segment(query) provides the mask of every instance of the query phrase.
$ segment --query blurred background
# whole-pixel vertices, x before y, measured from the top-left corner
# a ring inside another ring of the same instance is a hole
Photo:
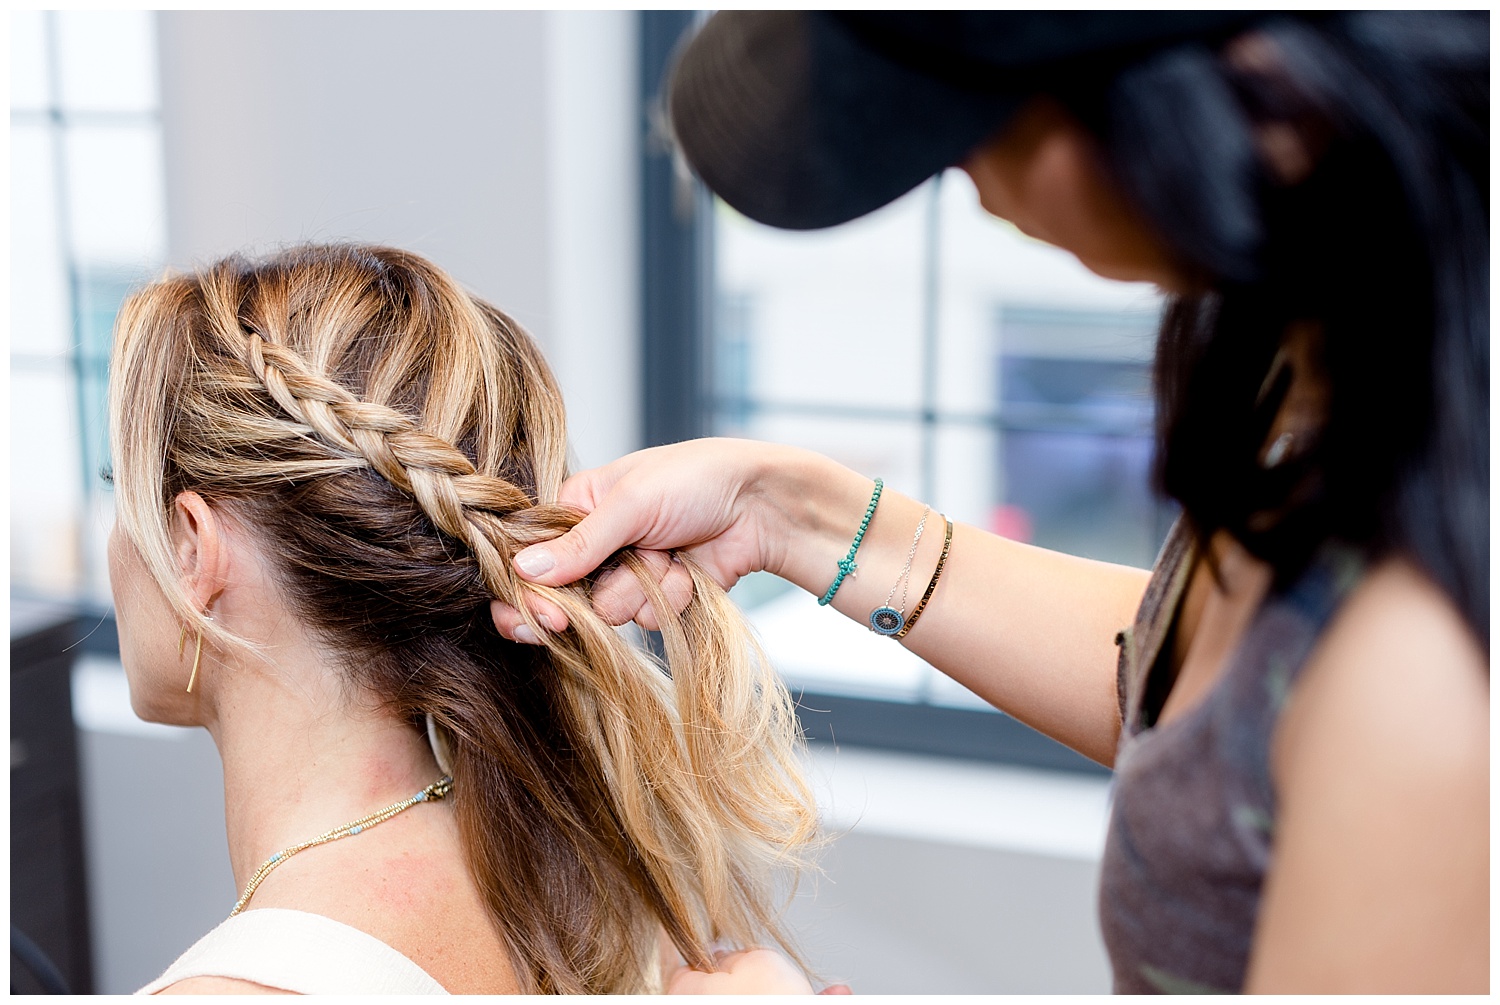
[[[1160,303],[1151,288],[1108,282],[981,211],[969,179],[953,169],[873,216],[821,233],[772,232],[714,201],[671,154],[657,100],[662,71],[694,12],[61,12],[11,13],[11,523],[13,988],[27,990],[26,939],[46,952],[74,991],[131,992],[226,915],[235,898],[224,842],[219,761],[206,733],[145,724],[133,718],[117,655],[104,555],[113,501],[98,472],[108,457],[104,395],[112,320],[126,292],[164,270],[303,241],[368,240],[417,250],[526,325],[542,344],[565,390],[577,464],[590,467],[641,446],[708,434],[758,437],[816,448],[970,525],[1076,554],[1148,567],[1172,517],[1150,494],[1149,360]],[[791,909],[814,966],[862,992],[1107,992],[1110,982],[1093,910],[1108,795],[1108,773],[975,700],[917,658],[763,574],[735,589],[800,703],[826,823],[837,839]]]

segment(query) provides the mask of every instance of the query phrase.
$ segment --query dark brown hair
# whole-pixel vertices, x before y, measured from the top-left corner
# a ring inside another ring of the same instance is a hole
[[[1276,17],[1222,47],[1193,42],[1162,52],[1067,100],[1100,138],[1112,173],[1203,289],[1173,301],[1166,316],[1157,352],[1158,480],[1202,536],[1225,529],[1287,581],[1330,538],[1356,544],[1376,558],[1399,553],[1417,564],[1447,593],[1486,649],[1489,635],[1489,17],[1487,12],[1363,11],[1308,17]],[[1289,385],[1276,363],[1292,326],[1311,331],[1315,378],[1327,389],[1326,417],[1308,443],[1283,464],[1264,464],[1263,445]]]

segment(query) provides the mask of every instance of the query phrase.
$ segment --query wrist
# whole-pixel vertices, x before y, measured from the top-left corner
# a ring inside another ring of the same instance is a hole
[[[762,508],[766,516],[767,570],[817,595],[823,595],[838,574],[838,561],[845,557],[873,492],[873,479],[814,452],[793,448],[781,448],[785,453],[765,459],[769,462],[759,478]]]

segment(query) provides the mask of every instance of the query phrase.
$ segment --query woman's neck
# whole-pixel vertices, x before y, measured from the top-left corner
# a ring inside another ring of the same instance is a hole
[[[213,718],[208,724],[223,761],[229,850],[237,887],[243,889],[253,872],[272,854],[409,797],[439,777],[440,772],[425,738],[410,726],[373,707],[353,707],[336,673],[312,646],[279,646],[271,665],[251,656],[235,667],[219,666]]]
[[[223,759],[229,851],[237,889],[243,891],[253,874],[273,854],[411,797],[441,775],[424,734],[370,704],[352,706],[339,674],[313,645],[287,645],[283,626],[270,664],[251,656],[239,666],[209,666],[217,682],[206,719]],[[359,929],[400,951],[453,993],[514,993],[522,990],[482,892],[468,868],[451,800],[423,804],[356,838],[313,849],[270,874],[248,906],[289,908],[318,914]]]

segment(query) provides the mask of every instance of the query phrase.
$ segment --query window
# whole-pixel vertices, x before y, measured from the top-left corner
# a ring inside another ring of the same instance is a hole
[[[1100,280],[1068,254],[1030,239],[982,211],[967,176],[953,169],[872,215],[826,231],[786,232],[760,226],[702,195],[675,198],[676,218],[659,219],[674,200],[650,193],[653,156],[659,185],[681,188],[684,181],[647,145],[646,254],[647,341],[675,338],[698,362],[684,369],[694,388],[648,378],[648,404],[666,394],[698,405],[695,419],[647,431],[654,443],[705,433],[768,439],[813,448],[921,500],[953,519],[1061,551],[1149,567],[1171,518],[1149,489],[1152,418],[1149,371],[1160,301],[1152,287]],[[1079,759],[1004,717],[900,646],[817,606],[815,599],[768,575],[749,578],[734,590],[794,693],[802,693],[813,732],[829,727],[844,740],[1077,768]],[[682,262],[701,262],[695,282],[707,306],[668,317],[649,314],[653,288],[683,288]],[[652,32],[675,39],[685,17],[645,16],[645,99],[653,98]],[[657,237],[675,227],[674,270],[663,276],[664,259],[651,253],[653,228]]]
[[[11,18],[11,269],[12,589],[20,594],[101,601],[109,596],[103,546],[110,526],[112,501],[98,474],[107,459],[106,371],[114,316],[126,293],[163,261],[166,237],[153,13],[123,11],[12,13]]]

